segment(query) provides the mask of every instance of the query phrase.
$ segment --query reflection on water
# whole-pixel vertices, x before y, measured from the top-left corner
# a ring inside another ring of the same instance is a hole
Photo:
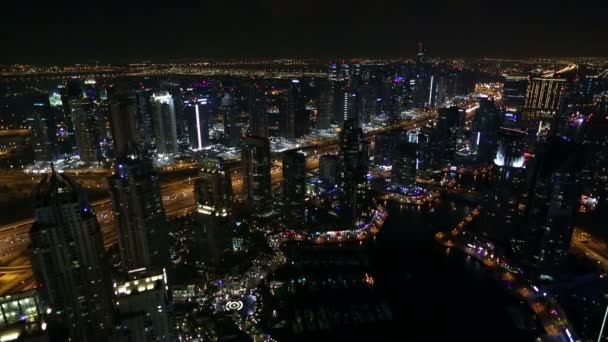
[[[390,216],[377,239],[359,243],[317,246],[290,243],[285,249],[289,261],[286,266],[274,273],[262,287],[266,314],[264,319],[265,329],[280,341],[340,340],[361,341],[389,341],[394,336],[402,336],[402,340],[530,341],[527,332],[531,326],[527,320],[516,329],[514,312],[521,311],[505,292],[486,276],[480,264],[455,250],[447,250],[433,241],[434,232],[447,228],[461,220],[472,208],[462,204],[444,200],[422,208],[393,205],[389,207]]]

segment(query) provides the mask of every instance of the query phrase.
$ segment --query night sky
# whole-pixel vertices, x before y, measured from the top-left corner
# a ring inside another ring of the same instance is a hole
[[[570,7],[560,7],[558,0],[547,6],[535,5],[536,1],[528,0],[526,7],[519,2],[503,0],[494,5],[487,1],[391,1],[373,0],[362,2],[354,1],[282,0],[242,1],[218,0],[201,2],[164,0],[160,6],[157,1],[46,1],[43,6],[33,1],[20,0],[4,2],[0,20],[3,35],[0,63],[64,63],[85,62],[96,59],[102,62],[126,62],[146,59],[157,60],[187,57],[319,57],[396,56],[413,57],[416,41],[424,41],[430,55],[471,57],[580,56],[608,56],[608,0],[601,5],[585,6],[579,1],[570,1]]]

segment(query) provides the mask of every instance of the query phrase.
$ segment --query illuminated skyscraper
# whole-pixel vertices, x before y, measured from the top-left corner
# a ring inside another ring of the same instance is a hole
[[[178,151],[177,130],[174,102],[172,96],[166,91],[154,92],[151,99],[152,112],[153,114],[153,123],[155,139],[155,144],[157,149],[157,153],[167,154],[171,153],[175,153]]]
[[[55,117],[55,109],[51,107],[47,96],[41,96],[34,99],[28,116],[28,120],[32,130],[32,141],[34,153],[34,160],[39,161],[51,161],[55,159],[58,153],[57,146],[56,131],[57,129]]]
[[[306,179],[306,157],[303,153],[296,150],[291,150],[283,153],[283,200],[285,215],[288,221],[293,224],[300,224],[304,221],[305,213]]]
[[[96,109],[94,104],[89,99],[83,98],[75,98],[69,100],[70,115],[73,126],[77,150],[81,160],[86,163],[90,163],[99,162],[101,159],[101,153],[97,131]]]
[[[115,159],[114,173],[109,179],[109,189],[112,201],[115,223],[118,233],[120,249],[124,269],[129,270],[145,267],[159,270],[169,266],[169,242],[168,229],[162,199],[158,177],[153,168],[152,161],[133,151],[128,157]]]
[[[128,274],[128,281],[116,282],[114,288],[118,318],[115,328],[113,341],[145,342],[154,341],[176,341],[175,322],[173,305],[169,294],[166,274],[164,270],[157,272],[150,272],[146,270],[139,270]]]
[[[82,188],[75,182],[66,176],[57,173],[53,170],[51,174],[45,176],[33,191],[34,209],[34,223],[30,232],[32,248],[31,258],[35,278],[41,292],[41,298],[53,311],[53,320],[66,327],[72,341],[106,341],[112,327],[111,288],[108,269],[106,267],[102,234],[95,215]]]
[[[232,205],[232,185],[229,172],[225,169],[222,158],[206,158],[200,162],[201,169],[199,175],[200,178],[195,181],[194,189],[195,201],[199,212],[208,215],[225,216],[230,213],[230,209]]]
[[[503,90],[502,98],[502,102],[504,106],[507,111],[517,112],[523,108],[525,99],[526,91],[528,86],[529,78],[524,76],[505,76]]]
[[[211,107],[210,98],[208,95],[201,95],[185,101],[184,116],[186,118],[189,136],[190,148],[194,150],[199,150],[210,144],[210,138],[209,134],[211,115],[212,111]]]
[[[245,138],[241,159],[244,166],[244,170],[243,185],[249,204],[258,209],[263,207],[263,205],[269,202],[271,198],[271,175],[270,144],[267,138],[251,136]]]
[[[242,125],[239,112],[234,99],[234,88],[225,87],[224,93],[221,101],[221,105],[220,109],[222,114],[224,125],[224,140],[226,145],[235,147],[240,145],[242,138]]]
[[[338,186],[340,202],[339,212],[345,223],[349,226],[354,226],[361,216],[368,200],[367,177],[369,154],[369,147],[363,140],[363,133],[356,120],[349,119],[345,121],[339,136],[339,181]]]
[[[534,125],[540,121],[544,121],[548,123],[553,123],[561,114],[563,108],[566,89],[566,79],[558,78],[531,78],[528,85],[524,102],[524,107],[523,112],[525,122],[529,125]]]
[[[136,104],[137,137],[142,149],[147,152],[152,147],[154,140],[153,118],[150,100],[151,95],[149,90],[142,89],[137,89],[134,93]]]

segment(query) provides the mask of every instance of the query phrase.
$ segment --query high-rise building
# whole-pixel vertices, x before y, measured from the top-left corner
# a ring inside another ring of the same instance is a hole
[[[394,159],[392,166],[392,180],[394,184],[401,186],[411,186],[416,184],[417,168],[417,144],[413,142],[400,141],[396,147]]]
[[[524,76],[510,76],[506,75],[504,81],[502,99],[503,105],[507,111],[516,112],[520,111],[523,108],[526,94],[526,91],[528,86],[529,78]]]
[[[300,80],[293,79],[290,83],[287,89],[287,97],[279,117],[279,136],[285,139],[293,139],[300,138],[309,132],[309,114],[305,107]]]
[[[319,83],[319,97],[318,104],[319,118],[317,124],[317,128],[322,129],[329,129],[334,115],[334,83],[330,81],[326,81]]]
[[[231,88],[226,88],[222,97],[220,110],[222,114],[224,126],[224,141],[227,146],[239,146],[242,140],[242,125],[239,112],[234,99],[234,90]]]
[[[471,145],[477,156],[477,160],[482,161],[490,161],[494,158],[497,144],[497,133],[502,121],[502,112],[495,106],[494,101],[486,98],[481,98],[479,101],[479,107],[476,111],[475,116],[473,120],[471,132]]]
[[[271,165],[270,144],[267,138],[251,136],[247,136],[244,141],[244,145],[242,149],[242,162],[244,165],[244,170],[243,185],[249,204],[256,208],[262,208],[271,198]]]
[[[69,100],[70,115],[74,130],[74,134],[77,151],[82,161],[86,163],[90,163],[99,162],[101,159],[101,153],[98,134],[96,127],[97,125],[95,105],[88,99],[84,98],[74,98]]]
[[[232,185],[229,172],[225,169],[222,158],[205,158],[200,163],[201,169],[199,175],[200,178],[195,181],[194,190],[195,200],[199,213],[207,215],[220,216],[224,217],[230,213],[230,209],[232,205]]]
[[[541,196],[546,210],[546,215],[544,223],[541,227],[539,251],[536,256],[539,267],[542,273],[554,274],[558,272],[566,257],[569,252],[574,228],[574,219],[578,205],[577,201],[580,195],[580,184],[575,174],[567,171],[559,170],[552,174],[543,191],[537,192],[537,196]]]
[[[52,161],[58,156],[56,133],[56,125],[55,110],[51,107],[48,96],[41,96],[34,99],[28,117],[32,131],[32,138],[34,154],[34,160],[39,161]]]
[[[202,95],[188,100],[184,101],[185,108],[184,109],[184,116],[186,119],[189,136],[190,148],[194,150],[199,150],[211,143],[209,133],[212,110],[209,95]]]
[[[178,151],[177,130],[177,125],[175,113],[175,108],[173,99],[171,95],[168,91],[161,91],[152,93],[151,101],[155,142],[157,153],[164,154],[176,153]]]
[[[303,222],[305,215],[306,178],[306,156],[302,152],[295,150],[291,150],[283,153],[283,200],[285,215],[288,221],[293,224],[297,224]]]
[[[362,124],[369,124],[372,118],[376,117],[377,107],[377,102],[376,89],[367,83],[366,85],[359,87],[360,103],[360,113],[359,118]]]
[[[535,125],[540,121],[554,123],[556,119],[560,116],[563,108],[566,89],[566,79],[560,78],[531,78],[527,87],[523,111],[525,121],[527,125]]]
[[[393,159],[398,142],[398,135],[392,132],[388,132],[384,133],[380,133],[375,135],[374,147],[375,150],[374,165],[386,168],[390,168],[393,164]]]
[[[521,260],[525,259],[528,230],[525,221],[527,210],[527,195],[525,159],[527,132],[503,127],[498,130],[498,146],[494,160],[494,166],[496,171],[492,173],[491,180],[494,184],[493,191],[487,194],[484,204],[486,209],[482,215],[483,225],[487,227],[492,227],[489,233],[494,240],[505,244],[509,243],[515,256]]]
[[[114,292],[116,299],[116,307],[118,315],[112,342],[131,342],[172,341],[176,340],[175,322],[173,304],[169,294],[166,271],[162,270],[158,272],[150,272],[146,270],[137,270],[128,274],[129,281],[114,282]]]
[[[423,45],[422,42],[418,42],[417,46],[418,48],[416,59],[415,68],[416,77],[419,78],[424,78],[425,74],[427,71],[427,63],[426,50]]]
[[[153,126],[153,120],[152,109],[150,101],[151,93],[144,89],[137,89],[134,93],[136,105],[136,117],[137,137],[142,149],[146,152],[150,150],[153,145],[155,139],[154,136],[155,132]]]
[[[134,97],[126,94],[115,94],[110,101],[111,123],[112,134],[114,145],[114,154],[116,158],[126,158],[128,154],[131,144],[138,143],[137,138],[138,137],[136,119],[136,103]]]
[[[118,232],[120,250],[124,269],[129,270],[140,268],[151,268],[156,270],[168,267],[170,262],[168,229],[162,199],[158,177],[155,172],[151,160],[134,152],[129,157],[116,159],[114,167],[114,174],[109,177],[109,189],[112,201],[116,227]]]
[[[268,137],[269,135],[269,120],[266,105],[266,100],[264,92],[260,84],[256,84],[249,85],[248,89],[247,104],[249,116],[249,134],[253,136]]]
[[[324,154],[319,157],[319,176],[320,180],[328,182],[334,184],[338,181],[338,169],[339,159],[338,155],[330,154]]]
[[[428,91],[428,97],[427,106],[432,107],[438,107],[442,105],[445,101],[446,94],[445,83],[445,77],[441,75],[431,75],[430,80]]]
[[[367,181],[367,175],[369,159],[369,147],[363,140],[363,133],[356,120],[349,119],[345,121],[339,136],[339,179],[338,186],[340,202],[339,210],[340,215],[348,226],[354,226],[362,214],[366,204],[368,194]]]
[[[31,258],[35,278],[41,293],[41,300],[52,309],[52,321],[66,328],[71,339],[75,341],[107,341],[107,337],[112,327],[111,285],[104,255],[105,251],[100,227],[89,203],[86,194],[78,184],[69,178],[52,170],[51,174],[45,176],[33,191],[34,209],[34,223],[30,232],[32,248]]]

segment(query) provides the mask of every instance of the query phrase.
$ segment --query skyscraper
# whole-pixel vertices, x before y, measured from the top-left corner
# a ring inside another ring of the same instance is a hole
[[[154,141],[154,137],[153,118],[150,100],[151,95],[149,90],[143,89],[137,89],[134,93],[136,105],[136,117],[137,137],[142,149],[147,152],[151,149]]]
[[[319,118],[317,124],[317,128],[322,129],[329,129],[334,115],[334,86],[333,82],[329,81],[321,81],[319,84],[319,97],[318,104]]]
[[[336,183],[338,178],[338,172],[339,156],[332,154],[324,154],[319,157],[319,178],[324,181],[331,183]]]
[[[301,85],[299,80],[294,79],[290,83],[287,89],[286,99],[279,116],[279,133],[281,138],[288,139],[293,139],[300,138],[308,133],[309,120],[309,116],[308,112],[305,108]]]
[[[242,124],[240,120],[240,116],[234,99],[234,90],[231,88],[226,88],[222,97],[220,110],[222,114],[224,125],[224,138],[226,146],[239,146],[242,139]]]
[[[206,158],[200,162],[201,169],[199,175],[200,178],[195,181],[194,189],[195,201],[199,212],[207,215],[222,216],[229,215],[232,204],[232,185],[229,172],[225,169],[222,158]]]
[[[134,97],[124,93],[122,94],[116,94],[110,99],[111,127],[114,146],[114,153],[116,158],[126,158],[129,150],[130,144],[137,143],[138,133],[137,135],[136,114],[136,103]]]
[[[51,161],[55,159],[58,154],[56,136],[56,128],[55,111],[50,105],[48,96],[39,96],[33,100],[33,101],[28,118],[32,129],[32,139],[34,154],[34,160],[39,161]]]
[[[575,174],[562,169],[552,174],[543,193],[539,192],[536,194],[544,198],[546,211],[546,215],[544,223],[541,227],[540,244],[537,256],[537,261],[541,272],[549,274],[554,274],[558,273],[570,249],[571,241],[574,228],[574,218],[578,206],[577,200],[580,195],[580,185]]]
[[[535,125],[540,121],[544,121],[547,123],[553,123],[561,114],[563,108],[566,89],[566,79],[558,78],[531,78],[528,85],[524,102],[524,107],[523,111],[525,123],[529,126]]]
[[[122,342],[175,341],[176,339],[174,311],[172,302],[169,295],[166,272],[162,270],[158,272],[150,272],[146,270],[128,273],[128,281],[117,282],[114,285],[114,292],[116,299],[116,306],[118,313],[118,317],[113,340]]]
[[[115,159],[114,174],[109,177],[109,187],[118,235],[123,266],[126,270],[130,270],[144,267],[158,270],[168,267],[170,262],[168,229],[162,199],[158,177],[153,168],[152,161],[133,151],[129,157]]]
[[[504,81],[502,99],[503,105],[507,111],[517,112],[523,108],[526,94],[526,91],[528,86],[529,78],[524,76],[510,76],[506,75]]]
[[[155,140],[155,144],[157,149],[157,153],[166,154],[175,153],[178,151],[177,130],[174,102],[172,96],[166,91],[161,91],[159,92],[154,92],[151,99],[151,103],[153,116],[153,124]]]
[[[96,113],[94,104],[89,99],[83,98],[74,98],[69,100],[70,115],[74,130],[74,134],[76,143],[76,147],[81,160],[86,163],[90,163],[99,162],[101,158],[101,153],[98,134],[96,127],[97,127]]]
[[[286,220],[292,224],[300,224],[304,221],[305,213],[306,179],[306,157],[302,152],[295,150],[291,150],[283,153],[283,201]]]
[[[368,170],[369,148],[363,141],[363,133],[356,120],[350,119],[345,121],[339,136],[339,181],[338,185],[340,202],[339,212],[345,223],[349,226],[354,226],[361,215],[366,204],[368,192],[366,175]]]
[[[244,145],[242,149],[242,162],[244,165],[243,187],[247,195],[248,203],[254,207],[259,209],[271,199],[271,175],[270,144],[267,138],[251,136],[247,136],[244,141]]]
[[[268,114],[266,108],[266,101],[264,92],[260,84],[256,83],[256,84],[249,85],[248,89],[247,104],[249,116],[249,134],[254,136],[267,137],[269,136],[268,128],[269,130]]]
[[[41,297],[53,311],[53,320],[66,327],[70,338],[75,341],[106,341],[111,328],[111,285],[105,262],[103,241],[101,230],[83,189],[71,179],[52,170],[51,174],[45,176],[33,191],[35,221],[30,232],[32,247],[31,259],[35,278],[41,292]]]
[[[398,135],[393,132],[388,132],[384,133],[380,133],[375,135],[375,140],[374,142],[375,148],[374,165],[386,168],[390,168],[393,164],[393,158],[395,154],[396,148],[398,144]]]
[[[394,184],[401,186],[411,186],[416,184],[417,168],[417,144],[413,142],[400,141],[395,150],[394,160],[392,166],[392,180]]]
[[[210,138],[209,133],[211,116],[212,110],[209,95],[202,95],[188,100],[184,101],[185,106],[184,111],[184,115],[186,119],[189,135],[190,148],[194,150],[199,150],[210,144]]]

